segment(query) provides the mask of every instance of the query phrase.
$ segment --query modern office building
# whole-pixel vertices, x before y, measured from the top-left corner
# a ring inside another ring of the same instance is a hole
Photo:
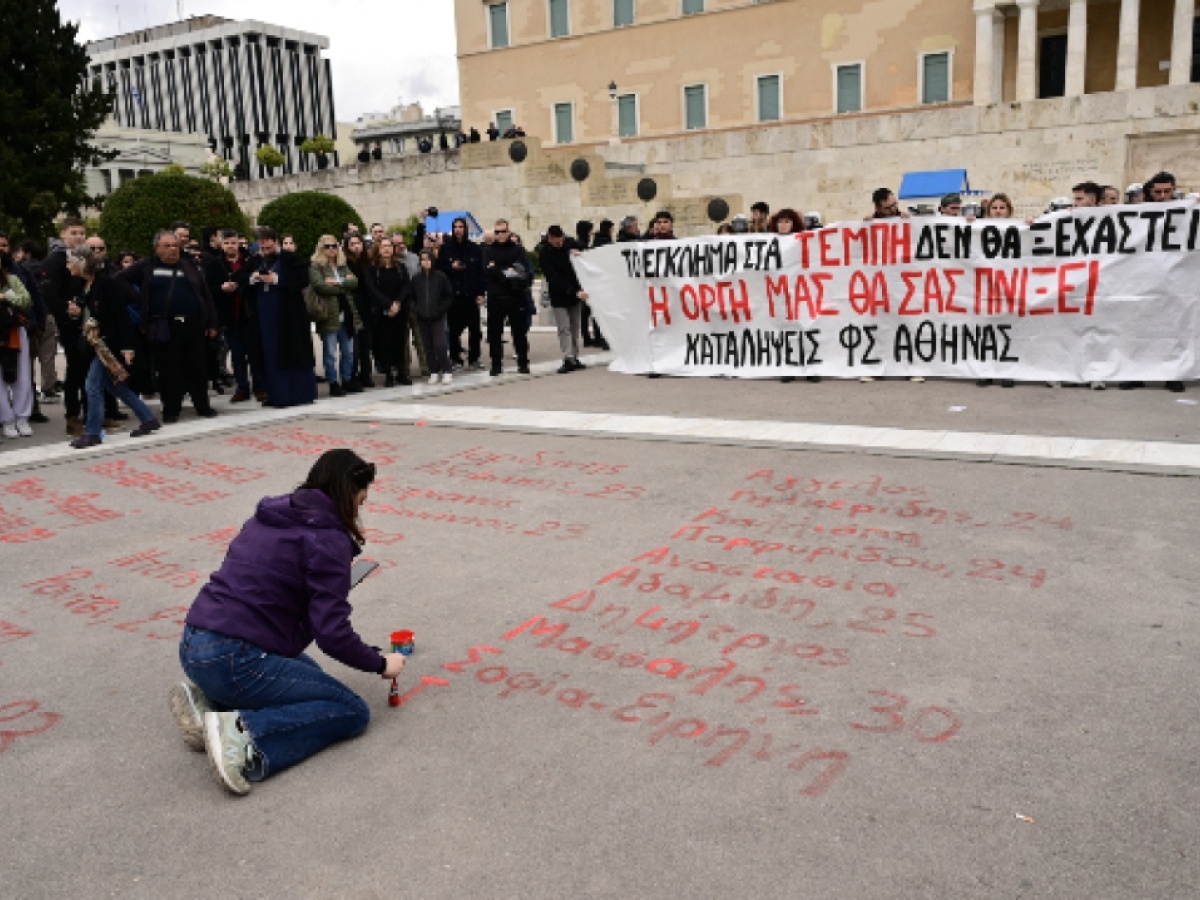
[[[1181,84],[1200,79],[1195,0],[974,0],[891,0],[885,3],[854,0],[506,0],[455,0],[463,122],[517,123],[548,146],[667,135],[972,104],[981,105]]]
[[[197,16],[182,21],[89,43],[90,72],[115,98],[113,117],[122,126],[153,131],[207,134],[211,150],[229,160],[240,177],[257,178],[266,174],[253,155],[258,147],[270,144],[284,153],[284,174],[316,168],[315,160],[298,149],[304,141],[318,134],[337,136],[329,63],[321,54],[329,45],[328,38],[254,21],[233,21],[215,16]]]

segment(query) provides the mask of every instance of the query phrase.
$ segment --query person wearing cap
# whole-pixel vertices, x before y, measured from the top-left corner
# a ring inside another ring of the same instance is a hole
[[[1125,202],[1128,204],[1139,204],[1144,202],[1144,186],[1139,183],[1133,183],[1127,187],[1125,195]]]
[[[545,240],[537,247],[537,254],[549,291],[550,300],[557,326],[558,337],[563,358],[558,374],[566,374],[586,367],[578,358],[580,339],[581,301],[587,301],[588,293],[583,290],[571,261],[573,256],[581,254],[579,243],[567,237],[559,225],[551,225],[547,230]]]

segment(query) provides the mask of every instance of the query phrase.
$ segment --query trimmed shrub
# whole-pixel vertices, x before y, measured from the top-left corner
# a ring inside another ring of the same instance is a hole
[[[99,221],[99,230],[109,247],[133,250],[144,255],[152,252],[153,236],[159,228],[169,228],[175,221],[185,221],[190,224],[193,237],[199,237],[205,227],[223,227],[245,232],[248,227],[247,220],[232,193],[225,187],[206,179],[169,172],[139,177],[119,187],[104,202]]]
[[[272,201],[263,207],[257,218],[258,224],[272,226],[279,234],[290,233],[295,237],[299,253],[307,259],[311,256],[318,240],[324,234],[331,234],[340,240],[347,222],[354,222],[365,233],[365,226],[359,213],[345,201],[335,195],[310,191],[289,194]]]

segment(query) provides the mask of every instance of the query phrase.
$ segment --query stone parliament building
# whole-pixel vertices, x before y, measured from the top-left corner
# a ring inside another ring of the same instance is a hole
[[[819,213],[826,222],[863,216],[874,187],[898,187],[905,172],[967,169],[972,188],[1009,193],[1021,214],[1034,214],[1085,178],[1123,187],[1166,167],[1185,189],[1200,190],[1200,46],[1194,0],[998,0],[876,0],[455,0],[463,127],[517,124],[527,132],[528,158],[512,163],[506,141],[468,145],[457,151],[238,185],[239,198],[251,213],[278,194],[308,188],[342,195],[370,220],[395,222],[428,204],[471,210],[481,222],[506,214],[526,230],[635,213],[644,221],[659,207],[673,210],[683,235],[709,231],[707,200],[722,196],[736,214],[757,200]],[[636,184],[647,177],[655,180],[658,195],[647,204],[637,199]],[[577,184],[568,171],[576,158],[589,162],[590,176]]]

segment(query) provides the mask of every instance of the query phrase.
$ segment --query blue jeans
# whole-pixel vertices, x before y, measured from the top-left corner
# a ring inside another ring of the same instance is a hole
[[[369,724],[370,712],[365,700],[325,672],[306,653],[294,658],[269,653],[249,642],[187,625],[181,639],[179,651],[182,669],[219,710],[236,710],[257,751],[257,758],[245,774],[250,781],[258,781],[287,769],[332,744],[362,734]]]
[[[143,424],[154,419],[154,414],[140,398],[128,386],[126,381],[116,382],[97,356],[92,360],[86,377],[85,390],[88,400],[85,430],[87,434],[99,436],[103,430],[105,414],[104,394],[106,390],[127,406]]]
[[[326,334],[321,335],[325,376],[327,381],[332,384],[340,381],[344,384],[352,381],[354,370],[353,339],[343,324],[336,333]],[[335,352],[340,353],[340,380],[338,375],[338,367]]]

